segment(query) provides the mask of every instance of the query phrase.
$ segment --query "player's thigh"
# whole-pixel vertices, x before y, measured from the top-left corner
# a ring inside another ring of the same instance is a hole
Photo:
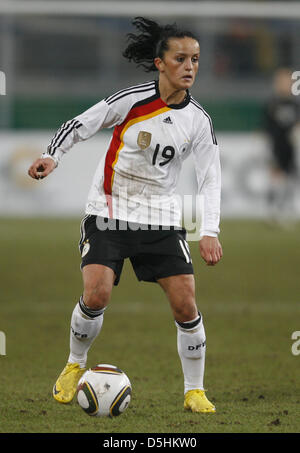
[[[180,274],[172,276],[158,279],[157,281],[160,285],[166,294],[170,304],[175,320],[181,322],[186,322],[191,320],[197,317],[198,312],[195,299],[195,282],[193,274]]]
[[[83,299],[85,304],[89,307],[93,309],[100,309],[105,307],[109,302],[111,295],[112,290],[116,276],[114,270],[107,266],[100,264],[88,264],[82,268],[83,286],[84,286],[83,295]]]

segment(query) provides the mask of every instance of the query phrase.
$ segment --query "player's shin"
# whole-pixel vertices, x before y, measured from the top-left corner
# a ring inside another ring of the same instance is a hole
[[[70,354],[68,360],[69,363],[78,363],[82,369],[85,367],[87,359],[87,355],[91,345],[100,332],[103,322],[103,314],[105,309],[93,310],[85,306],[82,296],[80,300],[74,308],[71,319],[70,342]]]
[[[184,394],[190,390],[198,389],[203,390],[204,371],[205,365],[206,337],[201,314],[199,314],[197,318],[189,322],[183,323],[175,322],[177,329],[177,343],[178,353],[181,361],[184,378]]]

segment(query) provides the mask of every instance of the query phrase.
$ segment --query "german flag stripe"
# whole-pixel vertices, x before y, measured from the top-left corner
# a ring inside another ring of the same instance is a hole
[[[116,368],[101,366],[96,366],[90,369],[94,372],[108,372],[114,374],[122,374],[123,372],[122,370],[116,367]]]
[[[124,145],[123,139],[124,135],[129,128],[136,123],[148,120],[167,111],[171,110],[162,100],[161,98],[156,98],[150,97],[148,103],[140,103],[131,109],[123,123],[115,127],[111,143],[106,156],[104,172],[104,190],[108,200],[112,193],[112,189],[114,177],[114,168],[118,160],[121,151]]]
[[[121,372],[110,370],[93,370],[93,372],[101,374],[107,374],[116,375],[120,375],[123,373]]]

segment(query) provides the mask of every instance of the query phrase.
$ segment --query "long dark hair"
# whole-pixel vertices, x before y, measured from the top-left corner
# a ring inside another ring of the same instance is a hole
[[[163,58],[164,53],[168,48],[168,40],[171,38],[180,38],[189,37],[199,41],[194,34],[189,31],[185,31],[178,28],[176,23],[163,26],[152,20],[141,17],[135,17],[132,23],[139,33],[130,33],[127,35],[128,45],[122,55],[131,62],[132,61],[143,68],[147,72],[158,71],[154,63],[154,58],[158,57]]]

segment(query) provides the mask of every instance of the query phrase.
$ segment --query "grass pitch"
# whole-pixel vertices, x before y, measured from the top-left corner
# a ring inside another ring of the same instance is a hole
[[[115,419],[98,419],[86,416],[75,400],[70,405],[61,405],[52,399],[52,386],[65,363],[69,352],[69,326],[72,310],[82,292],[79,253],[77,247],[79,236],[79,220],[33,219],[0,219],[0,236],[2,260],[0,277],[1,281],[0,326],[6,337],[6,355],[0,355],[1,378],[0,397],[0,433],[284,433],[299,432],[299,411],[300,407],[299,376],[300,357],[292,354],[292,332],[300,330],[299,277],[300,255],[300,225],[290,231],[271,228],[258,221],[223,221],[221,238],[225,256],[215,268],[207,267],[200,257],[197,242],[190,243],[196,277],[198,306],[203,314],[207,337],[207,350],[205,382],[208,397],[216,404],[217,412],[212,415],[193,414],[183,410],[183,380],[176,348],[176,329],[165,296],[157,284],[138,283],[129,263],[125,265],[119,286],[114,289],[110,306],[106,312],[102,331],[90,350],[88,367],[99,363],[111,363],[123,369],[130,377],[133,387],[132,401],[127,411]]]

